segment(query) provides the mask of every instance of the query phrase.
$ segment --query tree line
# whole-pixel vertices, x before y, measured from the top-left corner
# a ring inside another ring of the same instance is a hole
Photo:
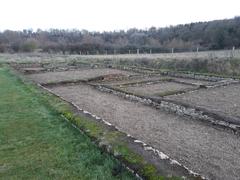
[[[143,53],[157,53],[170,52],[174,49],[175,52],[203,50],[208,50],[229,49],[233,47],[238,48],[240,47],[240,17],[236,17],[231,19],[208,21],[210,22],[200,22],[160,28],[152,27],[146,30],[144,30],[133,28],[126,31],[122,30],[109,32],[90,32],[86,30],[75,30],[51,29],[46,31],[39,29],[35,31],[28,29],[29,30],[16,31],[6,30],[0,33],[0,52],[11,52],[9,53],[40,51],[42,52],[57,53],[83,54],[124,53],[133,53],[137,50]]]

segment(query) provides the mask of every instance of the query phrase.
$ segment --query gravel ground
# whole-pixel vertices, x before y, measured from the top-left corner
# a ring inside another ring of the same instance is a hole
[[[238,84],[234,84],[236,85],[222,86],[217,88],[203,89],[196,91],[190,92],[183,94],[168,96],[167,99],[175,100],[201,107],[215,112],[219,112],[223,113],[227,115],[235,116],[240,118],[240,85]]]
[[[154,81],[164,79],[171,79],[175,81],[180,82],[187,83],[195,85],[209,85],[214,84],[213,82],[200,80],[191,79],[183,78],[178,78],[167,76],[155,75],[157,76],[138,76],[131,78],[129,78],[122,80],[109,81],[97,82],[97,84],[114,85],[119,85],[129,83],[139,82],[144,81]]]
[[[118,70],[114,69],[83,69],[85,70],[80,70],[56,72],[50,72],[37,74],[27,75],[27,77],[28,77],[34,81],[40,83],[48,83],[65,81],[70,80],[86,80],[100,76],[112,74],[120,74],[129,75],[134,74],[127,71]]]
[[[172,78],[176,81],[181,82],[194,84],[199,85],[209,85],[214,84],[214,82],[199,80],[192,79],[182,78]]]
[[[227,131],[220,129],[216,129],[203,123],[202,122],[181,117],[174,114],[169,114],[138,103],[132,102],[110,94],[100,92],[89,86],[83,85],[73,86],[58,87],[50,88],[57,94],[63,96],[66,100],[75,102],[81,108],[101,117],[119,127],[122,131],[126,132],[158,149],[193,170],[211,179],[226,180],[239,180],[240,176],[240,141],[239,137]]]
[[[149,96],[166,95],[170,92],[172,92],[183,91],[191,88],[191,89],[195,87],[196,86],[181,84],[182,83],[168,82],[159,82],[161,83],[147,84],[142,84],[131,86],[122,87],[122,89],[128,92],[130,92],[138,95]]]
[[[137,83],[148,81],[150,81],[148,82],[162,80],[166,79],[166,77],[162,76],[148,76],[141,75],[137,76],[127,77],[120,80],[103,81],[96,82],[96,84],[101,84],[113,86],[118,85],[129,84],[134,83],[132,84]],[[172,78],[167,78],[169,79],[170,79]]]

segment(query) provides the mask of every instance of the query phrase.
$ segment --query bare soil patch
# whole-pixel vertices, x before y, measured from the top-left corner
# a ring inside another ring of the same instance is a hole
[[[36,68],[23,68],[19,71],[21,71],[26,74],[29,74],[38,73],[42,72],[46,70],[45,68],[38,67]]]
[[[222,113],[240,118],[240,84],[234,84],[227,86],[223,86],[216,88],[203,89],[196,91],[183,94],[168,96],[167,99],[169,99],[181,102],[210,110],[210,111],[218,113]]]
[[[217,129],[204,123],[175,115],[176,114],[171,114],[142,105],[142,104],[125,100],[117,96],[111,94],[100,92],[90,86],[84,85],[76,85],[78,86],[52,87],[51,90],[65,98],[66,100],[71,101],[78,105],[81,108],[103,118],[107,121],[119,127],[122,131],[126,132],[156,148],[193,170],[211,179],[226,179],[231,180],[238,179],[240,171],[240,148],[239,137],[227,131],[221,129]]]
[[[115,79],[105,79],[101,81],[96,81],[95,84],[99,84],[112,86],[119,85],[128,85],[135,84],[139,83],[139,84],[148,82],[159,81],[169,80],[173,78],[166,77],[158,75],[157,76],[145,75],[133,75],[131,76],[125,76],[121,78]]]
[[[196,88],[195,86],[189,85],[173,82],[157,82],[159,83],[155,83],[149,84],[150,83],[140,84],[136,84],[129,86],[121,86],[121,85],[118,87],[127,92],[129,92],[137,95],[146,96],[165,96],[173,93],[173,94],[190,90]]]
[[[189,77],[189,79],[185,78],[173,78],[174,82],[175,81],[186,83],[198,85],[212,85],[213,83],[213,82],[201,80],[190,79]]]
[[[161,81],[167,81],[165,80],[177,82],[188,85],[194,85],[198,86],[203,85],[213,85],[216,83],[214,82],[209,81],[205,80],[202,80],[187,78],[174,77],[157,74],[150,74],[146,75],[140,75],[127,77],[120,79],[114,79],[106,81],[100,81],[95,83],[107,85],[116,85],[131,84],[145,82]]]
[[[51,72],[35,74],[27,75],[30,79],[38,83],[49,83],[66,81],[77,80],[87,80],[101,76],[109,75],[110,74],[129,75],[134,74],[126,71],[125,71],[113,69],[83,69],[81,70],[66,71],[58,72]]]

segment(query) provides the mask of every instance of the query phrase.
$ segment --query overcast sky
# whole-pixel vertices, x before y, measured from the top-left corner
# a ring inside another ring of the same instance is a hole
[[[0,0],[0,30],[2,31],[6,29],[17,30],[32,28],[35,30],[38,28],[45,30],[50,28],[71,29],[86,29],[92,31],[108,31],[133,28],[134,27],[144,29],[149,28],[153,26],[158,27],[194,22],[230,18],[240,15],[240,0]]]

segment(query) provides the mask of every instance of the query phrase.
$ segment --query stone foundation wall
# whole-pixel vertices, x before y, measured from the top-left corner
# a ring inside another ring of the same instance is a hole
[[[240,130],[240,125],[234,123],[234,121],[230,121],[224,117],[218,118],[219,116],[218,115],[214,115],[210,113],[193,108],[193,107],[182,105],[178,103],[173,102],[161,99],[153,99],[145,97],[135,96],[137,95],[130,94],[117,90],[114,89],[110,87],[101,85],[96,85],[98,86],[94,86],[94,87],[103,92],[110,93],[118,96],[131,101],[143,103],[145,105],[147,105],[153,107],[157,109],[163,110],[174,113],[181,116],[185,116],[198,120],[204,121],[212,124],[217,125],[228,128],[229,129],[234,130],[234,132],[239,132]]]

